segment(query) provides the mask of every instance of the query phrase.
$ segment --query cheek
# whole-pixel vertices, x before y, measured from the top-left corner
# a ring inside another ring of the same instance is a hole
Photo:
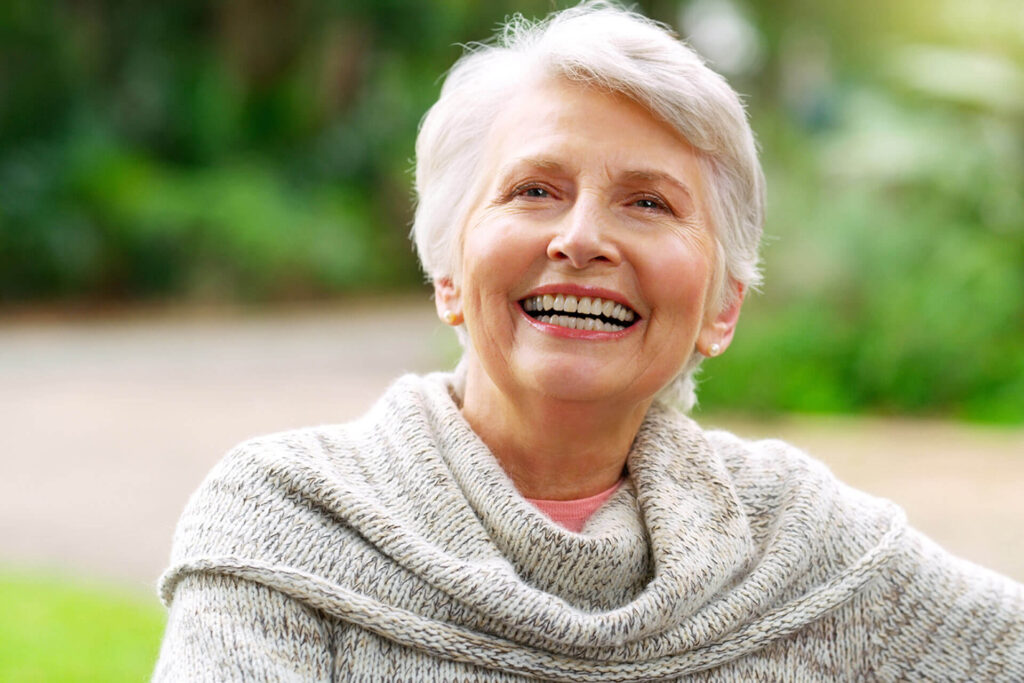
[[[495,294],[497,290],[506,290],[516,285],[537,260],[538,256],[545,253],[544,243],[528,230],[516,226],[510,221],[495,221],[474,226],[466,235],[463,245],[463,263],[464,283],[468,287],[470,296],[485,296]]]
[[[488,234],[479,228],[475,228],[465,235],[463,244],[462,267],[463,280],[462,284],[465,302],[471,305],[487,294],[498,285],[493,278],[496,272],[493,264],[499,260],[502,249],[500,240],[490,239]]]
[[[642,280],[648,301],[655,309],[689,315],[702,314],[711,284],[713,265],[708,255],[710,251],[682,240],[676,240],[669,244],[663,244],[648,251],[649,258],[645,259]]]
[[[508,240],[502,231],[489,227],[477,226],[467,234],[464,242],[463,255],[466,266],[471,269],[478,270],[485,264],[497,260],[503,251],[507,250]]]

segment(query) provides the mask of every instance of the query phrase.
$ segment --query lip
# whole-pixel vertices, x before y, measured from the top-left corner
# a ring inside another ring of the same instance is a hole
[[[515,302],[518,312],[529,324],[543,333],[562,338],[589,340],[614,340],[627,336],[638,328],[645,321],[623,295],[612,290],[591,286],[565,283],[559,284],[543,285],[533,289]],[[542,322],[527,314],[521,303],[523,299],[548,294],[558,294],[560,293],[581,297],[602,298],[629,307],[638,318],[635,322],[621,330],[612,332],[587,330],[578,330]]]

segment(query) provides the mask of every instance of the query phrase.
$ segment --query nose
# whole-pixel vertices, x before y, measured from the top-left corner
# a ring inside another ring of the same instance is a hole
[[[612,217],[609,211],[592,198],[581,196],[563,219],[548,245],[547,254],[552,261],[563,261],[577,269],[582,269],[596,263],[617,264],[621,262],[621,255],[617,245],[612,238]]]

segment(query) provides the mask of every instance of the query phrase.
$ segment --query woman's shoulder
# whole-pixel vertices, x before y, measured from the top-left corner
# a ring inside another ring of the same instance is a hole
[[[200,492],[217,487],[226,481],[253,483],[278,478],[284,473],[314,477],[344,476],[347,465],[353,458],[364,458],[388,439],[391,432],[398,433],[408,426],[407,416],[400,414],[403,408],[420,401],[422,394],[429,392],[446,392],[447,374],[435,373],[427,376],[407,375],[395,381],[380,399],[362,415],[349,421],[304,427],[269,433],[246,439],[227,451],[209,473],[200,488]]]
[[[352,423],[286,430],[246,439],[228,450],[212,468],[189,499],[179,527],[179,537],[182,526],[188,519],[216,516],[223,520],[246,514],[282,495],[286,488],[306,488],[315,481],[327,479],[333,465],[342,459],[347,444],[351,442]]]
[[[704,436],[731,475],[737,486],[748,488],[787,488],[797,484],[814,487],[824,495],[867,495],[844,486],[826,465],[798,447],[780,439],[748,439],[721,429],[710,429],[703,432]]]
[[[723,430],[707,430],[705,436],[731,473],[739,495],[753,514],[797,508],[808,509],[826,499],[830,503],[818,513],[829,520],[829,527],[846,541],[864,534],[866,527],[875,527],[875,534],[887,527],[892,540],[886,561],[879,566],[871,591],[878,599],[873,601],[881,621],[895,628],[885,638],[907,645],[906,638],[920,637],[922,632],[950,631],[936,640],[937,648],[961,638],[967,647],[988,648],[989,653],[1011,646],[1021,648],[1024,635],[1024,585],[955,556],[909,525],[901,508],[894,503],[847,486],[833,475],[827,466],[795,446],[778,439],[749,440]],[[964,627],[981,613],[1004,634],[990,642],[991,633],[981,636],[976,629],[949,629],[947,623],[961,620]],[[907,620],[916,620],[921,628],[907,628]]]
[[[351,495],[361,482],[359,459],[373,439],[364,419],[349,422],[306,427],[271,433],[247,439],[228,450],[212,468],[189,498],[176,528],[172,553],[173,562],[199,555],[231,554],[261,536],[271,536],[286,528],[301,528],[318,524],[324,510]]]
[[[903,512],[895,503],[849,486],[839,479],[826,464],[793,444],[777,438],[749,439],[721,429],[704,430],[704,436],[730,473],[734,484],[739,491],[760,497],[773,496],[786,499],[801,493],[806,496],[829,500],[836,509],[841,508],[856,516],[861,516],[872,510],[874,514],[891,520],[895,523],[903,523]]]
[[[420,449],[409,455],[395,444],[431,440],[433,426],[420,408],[429,393],[446,393],[443,378],[407,376],[397,380],[366,414],[352,421],[281,431],[245,440],[228,451],[213,468],[191,496],[178,523],[172,548],[172,564],[186,562],[197,557],[245,556],[283,556],[297,540],[317,535],[378,508],[380,500],[394,494],[395,482],[419,482],[424,476],[426,456],[417,456]]]
[[[349,422],[302,427],[268,433],[248,438],[231,447],[212,468],[204,483],[224,478],[260,476],[282,469],[313,466],[327,462],[338,457],[354,439],[358,422]]]
[[[211,469],[191,496],[182,516],[218,514],[222,516],[238,508],[240,500],[250,502],[253,507],[260,502],[265,503],[281,494],[283,486],[307,488],[316,481],[324,483],[339,476],[338,467],[356,441],[357,423],[345,423],[297,428],[248,438],[228,450]]]

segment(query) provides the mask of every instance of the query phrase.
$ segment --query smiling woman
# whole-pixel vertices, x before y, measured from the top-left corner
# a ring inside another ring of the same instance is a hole
[[[414,235],[442,320],[456,328],[466,352],[455,373],[401,378],[365,417],[354,422],[249,440],[224,458],[191,500],[178,527],[171,566],[160,583],[170,614],[156,680],[501,680],[632,681],[692,678],[722,680],[1018,680],[1024,677],[1024,590],[1016,583],[954,559],[907,526],[898,507],[842,486],[823,466],[782,442],[746,442],[727,433],[704,431],[684,414],[694,401],[693,373],[702,361],[730,347],[746,292],[757,283],[764,186],[752,136],[737,95],[661,25],[604,3],[587,3],[537,23],[514,19],[496,45],[477,46],[457,63],[424,121],[417,144],[418,209]]]
[[[705,201],[701,171],[692,148],[676,131],[630,99],[550,76],[521,83],[493,124],[483,147],[489,151],[480,168],[484,183],[463,227],[459,282],[447,277],[436,280],[438,309],[463,318],[470,343],[464,362],[464,417],[506,467],[523,496],[543,499],[589,496],[614,485],[621,475],[622,460],[656,394],[677,376],[693,353],[728,347],[742,300],[742,286],[733,283],[729,306],[719,309],[713,286],[716,261],[715,238]],[[595,298],[623,317],[607,321],[586,314]],[[523,302],[537,299],[550,316],[531,316]],[[564,406],[583,404],[589,409],[567,411]],[[594,329],[599,322],[619,329]]]

